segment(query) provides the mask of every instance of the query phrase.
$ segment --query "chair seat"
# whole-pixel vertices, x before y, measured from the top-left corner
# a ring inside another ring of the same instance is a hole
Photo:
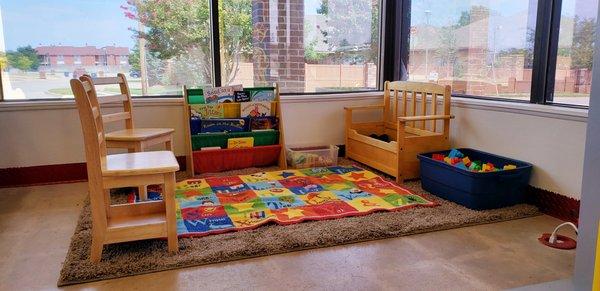
[[[178,171],[179,169],[179,165],[172,151],[151,151],[149,152],[143,152],[108,155],[106,157],[102,164],[102,176],[127,176],[145,174],[160,174]]]
[[[166,135],[174,133],[174,129],[170,128],[135,128],[133,129],[124,129],[106,133],[105,138],[108,141],[142,141]]]

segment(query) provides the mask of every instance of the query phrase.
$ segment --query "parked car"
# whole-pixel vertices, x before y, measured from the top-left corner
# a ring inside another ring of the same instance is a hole
[[[130,73],[130,77],[135,78],[139,78],[141,77],[141,73],[138,71],[131,71]]]
[[[72,75],[74,79],[77,79],[82,76],[86,74],[87,74],[86,70],[82,68],[79,68],[74,70]]]

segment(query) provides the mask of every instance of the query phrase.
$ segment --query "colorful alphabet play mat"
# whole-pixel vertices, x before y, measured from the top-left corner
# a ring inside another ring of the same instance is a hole
[[[264,172],[247,175],[186,180],[178,183],[176,189],[178,233],[180,237],[201,236],[217,233],[255,228],[269,222],[274,222],[284,225],[309,220],[319,220],[362,215],[377,211],[394,211],[416,206],[435,206],[435,203],[398,186],[369,171],[353,166],[335,166],[307,169]]]

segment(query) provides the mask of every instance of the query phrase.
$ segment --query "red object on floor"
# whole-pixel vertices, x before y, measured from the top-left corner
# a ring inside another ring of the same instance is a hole
[[[281,149],[281,145],[271,145],[267,146],[260,146],[249,148],[219,149],[215,150],[193,151],[194,167],[195,174],[199,174],[213,172],[217,172],[254,167],[259,167],[273,165],[277,163]]]
[[[556,242],[553,244],[549,242],[549,239],[551,235],[550,233],[545,233],[540,237],[538,238],[539,242],[545,245],[553,248],[569,250],[570,249],[575,249],[577,244],[577,242],[573,239],[569,237],[563,235],[557,234],[556,237]]]

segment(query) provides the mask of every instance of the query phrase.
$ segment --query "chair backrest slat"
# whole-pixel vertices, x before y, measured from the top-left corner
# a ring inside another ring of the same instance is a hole
[[[102,115],[102,119],[106,123],[118,121],[125,121],[125,128],[129,129],[133,129],[133,122],[132,103],[130,91],[128,85],[127,80],[124,74],[120,73],[115,77],[103,77],[93,78],[89,75],[85,75],[79,78],[82,81],[86,81],[90,83],[95,94],[96,95],[98,104],[102,104],[122,102],[123,106],[123,111],[121,112]],[[97,96],[96,86],[100,86],[103,85],[119,85],[120,94],[104,96]]]
[[[107,123],[124,120],[131,118],[131,116],[129,112],[117,112],[119,113],[114,113],[102,115],[102,118],[105,123]]]
[[[122,77],[118,76],[116,77],[102,77],[92,78],[94,86],[95,85],[105,85],[116,84],[120,84],[124,82],[124,80]]]
[[[98,99],[99,103],[102,104],[110,103],[121,102],[127,101],[128,97],[127,95],[123,94],[116,94],[118,95],[99,96]]]
[[[439,97],[442,96],[443,108],[442,115],[450,115],[450,86],[444,86],[433,83],[427,83],[403,81],[388,82],[385,84],[384,101],[391,105],[384,106],[385,110],[384,115],[389,122],[395,122],[398,117],[406,117],[424,115],[437,115]],[[437,120],[430,121],[410,122],[406,126],[415,127],[422,129],[437,132]],[[402,103],[403,110],[392,110],[394,105],[399,103],[398,98],[402,98]],[[444,120],[444,133],[448,132],[449,122]],[[430,106],[427,105],[428,102],[432,102]],[[420,106],[417,102],[421,102]]]
[[[426,92],[421,92],[421,109],[422,115],[427,115],[427,99],[428,93]],[[421,124],[421,129],[425,129],[426,127],[426,121],[422,121]]]

